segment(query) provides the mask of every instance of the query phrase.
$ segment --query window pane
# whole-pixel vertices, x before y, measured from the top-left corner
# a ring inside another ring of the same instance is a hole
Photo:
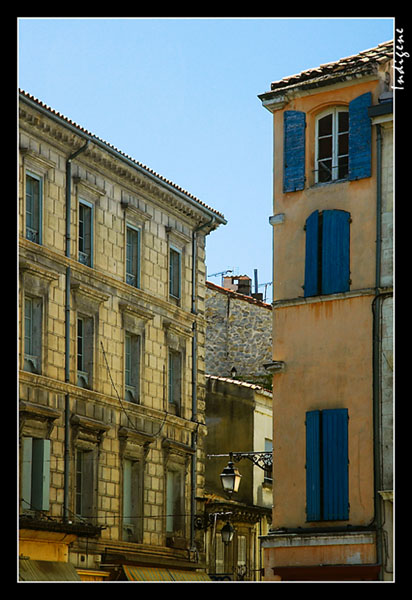
[[[179,252],[175,251],[174,249],[170,249],[170,295],[176,298],[180,298],[180,256]]]
[[[349,129],[349,113],[346,111],[342,112],[338,112],[338,131],[339,133],[343,132],[347,132]]]
[[[320,136],[331,135],[332,133],[332,114],[330,114],[326,116],[319,120],[318,125],[318,135]]]
[[[138,279],[139,259],[139,233],[138,231],[128,227],[127,229],[126,252],[126,280],[129,285],[133,285],[138,288],[139,283]]]
[[[84,370],[83,365],[84,365],[83,356],[83,346],[84,342],[83,335],[83,319],[78,319],[77,324],[77,370],[83,371]]]
[[[345,133],[344,134],[340,134],[338,138],[338,154],[339,156],[348,154],[348,135],[349,134]]]
[[[79,202],[79,262],[88,266],[92,265],[91,259],[92,221],[92,208]]]
[[[338,177],[339,179],[343,179],[347,177],[348,175],[348,156],[342,156],[344,157],[339,157],[338,162]]]
[[[332,156],[332,137],[330,136],[328,137],[322,138],[319,140],[318,151],[318,159],[331,158]]]
[[[32,298],[25,298],[24,315],[25,330],[24,331],[24,348],[25,354],[31,355],[33,354],[32,349]]]
[[[323,160],[318,162],[318,178],[319,182],[326,182],[331,180],[332,178],[332,160],[330,159],[328,160]]]

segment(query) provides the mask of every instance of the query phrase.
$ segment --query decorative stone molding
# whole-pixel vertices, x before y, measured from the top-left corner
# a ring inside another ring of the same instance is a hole
[[[20,401],[19,408],[20,430],[20,435],[24,433],[27,435],[37,432],[42,437],[49,440],[56,420],[61,417],[61,411],[47,406],[39,405],[24,401]]]

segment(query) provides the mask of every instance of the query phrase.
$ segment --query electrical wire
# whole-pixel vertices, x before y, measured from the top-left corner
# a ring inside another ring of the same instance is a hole
[[[102,341],[100,341],[108,373],[111,383],[116,395],[122,410],[126,417],[133,430],[138,433],[142,433],[135,426],[128,414],[124,406],[113,380],[110,369],[107,359],[105,349]],[[168,413],[166,409],[164,418],[157,433],[149,435],[153,438],[153,441],[158,438],[163,428],[167,418]],[[163,406],[164,404],[165,381],[163,384]],[[163,378],[165,375],[165,371],[163,367]]]

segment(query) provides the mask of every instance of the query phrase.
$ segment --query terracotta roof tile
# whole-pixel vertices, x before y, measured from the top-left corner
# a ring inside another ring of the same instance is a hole
[[[379,44],[377,47],[362,51],[358,54],[343,58],[336,61],[322,64],[319,66],[305,70],[297,74],[286,77],[271,84],[271,91],[279,90],[304,83],[308,84],[312,83],[315,85],[318,81],[330,76],[335,73],[340,76],[364,71],[373,68],[376,63],[384,62],[393,58],[393,40]]]

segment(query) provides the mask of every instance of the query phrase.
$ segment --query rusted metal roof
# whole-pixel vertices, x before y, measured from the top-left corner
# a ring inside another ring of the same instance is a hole
[[[82,134],[99,142],[125,159],[145,171],[153,177],[166,184],[185,196],[189,199],[217,216],[222,223],[226,223],[224,215],[206,204],[198,198],[184,189],[133,158],[126,154],[116,147],[87,130],[67,117],[63,115],[29,93],[21,89],[19,89],[20,98],[25,99],[45,110],[52,116],[61,120],[63,125],[66,124],[78,130],[79,134]]]
[[[271,83],[271,91],[258,96],[261,97],[271,92],[284,91],[296,87],[315,87],[336,78],[345,78],[352,75],[361,74],[366,74],[375,70],[376,66],[393,58],[393,40],[382,43],[375,47],[361,52],[355,55],[343,58],[333,62],[323,64],[316,67],[305,70],[297,74],[285,77],[280,80]]]

